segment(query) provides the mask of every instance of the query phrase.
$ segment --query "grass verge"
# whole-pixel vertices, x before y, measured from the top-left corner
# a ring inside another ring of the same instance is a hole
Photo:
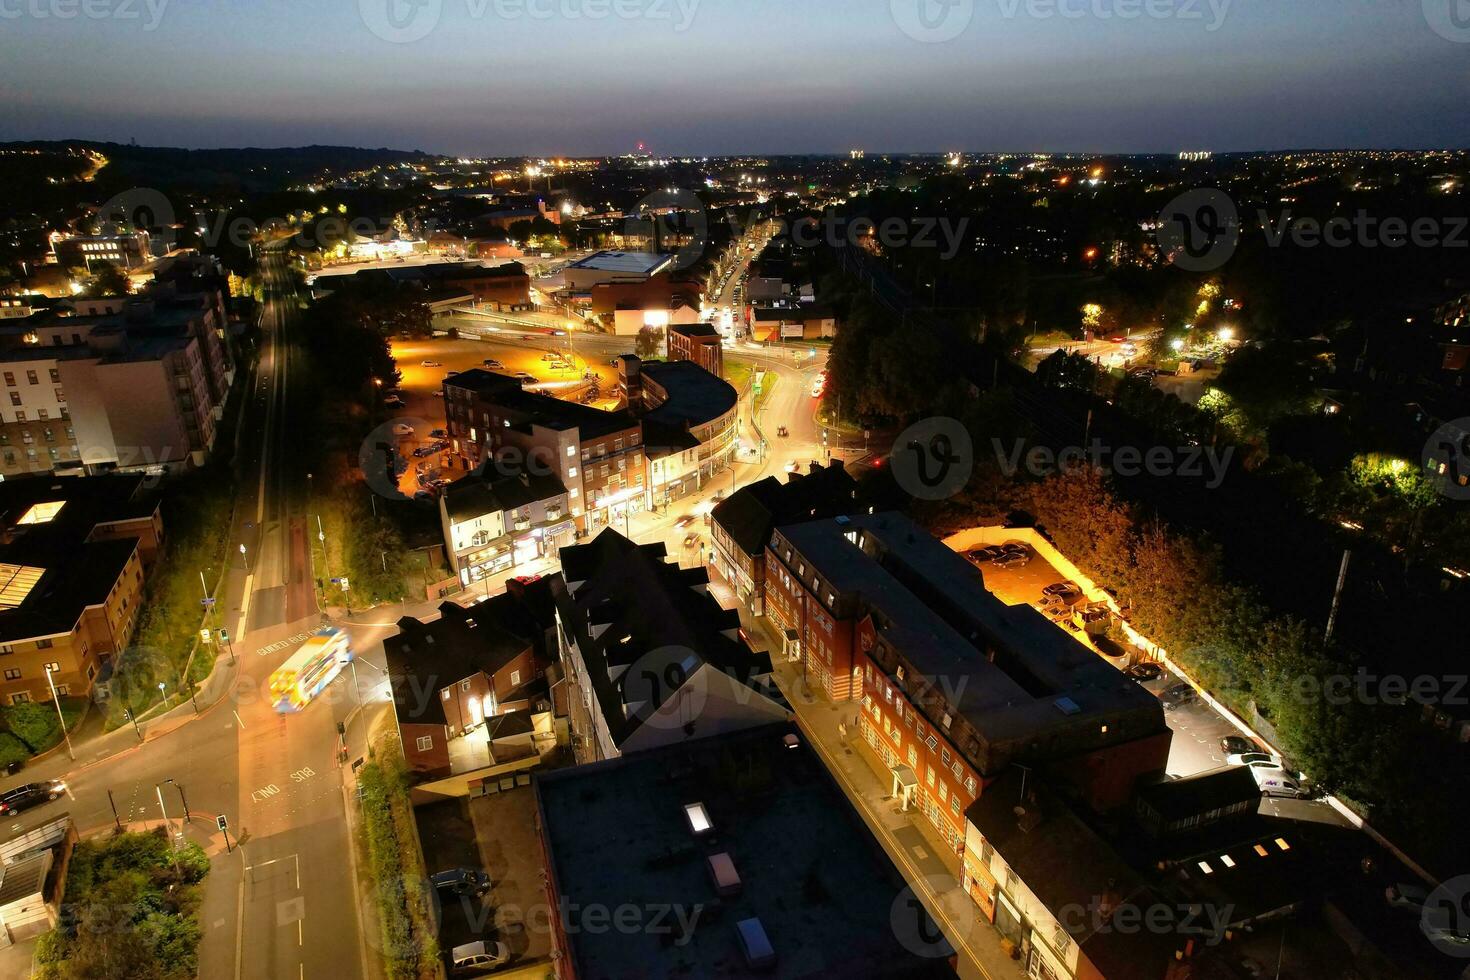
[[[427,876],[420,862],[417,834],[407,793],[407,773],[401,756],[394,752],[364,765],[359,773],[360,809],[380,935],[379,947],[389,980],[429,980],[437,975],[439,951],[436,931],[431,913],[432,897],[428,892]]]

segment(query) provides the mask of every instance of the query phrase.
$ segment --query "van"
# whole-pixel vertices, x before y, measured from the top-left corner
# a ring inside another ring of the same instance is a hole
[[[1263,796],[1305,799],[1310,796],[1297,781],[1283,771],[1251,766],[1251,771]]]
[[[447,890],[459,895],[480,896],[490,891],[492,884],[490,876],[482,871],[460,868],[437,873],[430,878],[436,890]]]

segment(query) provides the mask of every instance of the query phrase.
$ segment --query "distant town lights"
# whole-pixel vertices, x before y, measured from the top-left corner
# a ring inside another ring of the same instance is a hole
[[[1171,348],[1176,352],[1181,351],[1184,347],[1184,340],[1181,338],[1176,338],[1170,342]]]
[[[1235,333],[1233,328],[1229,326],[1223,326],[1218,329],[1217,334],[1220,341],[1224,342],[1228,342],[1234,339]]]

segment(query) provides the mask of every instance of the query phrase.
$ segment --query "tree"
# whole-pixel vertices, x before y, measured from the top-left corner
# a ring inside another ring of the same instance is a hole
[[[100,264],[84,286],[83,294],[89,298],[116,297],[127,296],[131,291],[131,281],[125,271],[112,264]]]
[[[635,352],[639,358],[646,359],[658,358],[662,353],[664,341],[664,332],[661,328],[646,326],[639,331],[636,340]]]

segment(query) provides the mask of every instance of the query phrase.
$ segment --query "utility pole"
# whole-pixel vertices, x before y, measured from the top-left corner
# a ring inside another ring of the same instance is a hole
[[[136,719],[131,710],[124,708],[124,718],[131,722],[141,743],[144,739],[143,735]]]
[[[59,723],[63,733],[70,759],[75,762],[75,755],[66,725],[53,677],[53,668],[49,665],[45,668],[49,687],[52,695],[53,703],[56,709]]]
[[[1342,560],[1324,636],[1324,641],[1330,641],[1333,634],[1341,597],[1343,591],[1348,570],[1351,553],[1351,549],[1345,549]]]

